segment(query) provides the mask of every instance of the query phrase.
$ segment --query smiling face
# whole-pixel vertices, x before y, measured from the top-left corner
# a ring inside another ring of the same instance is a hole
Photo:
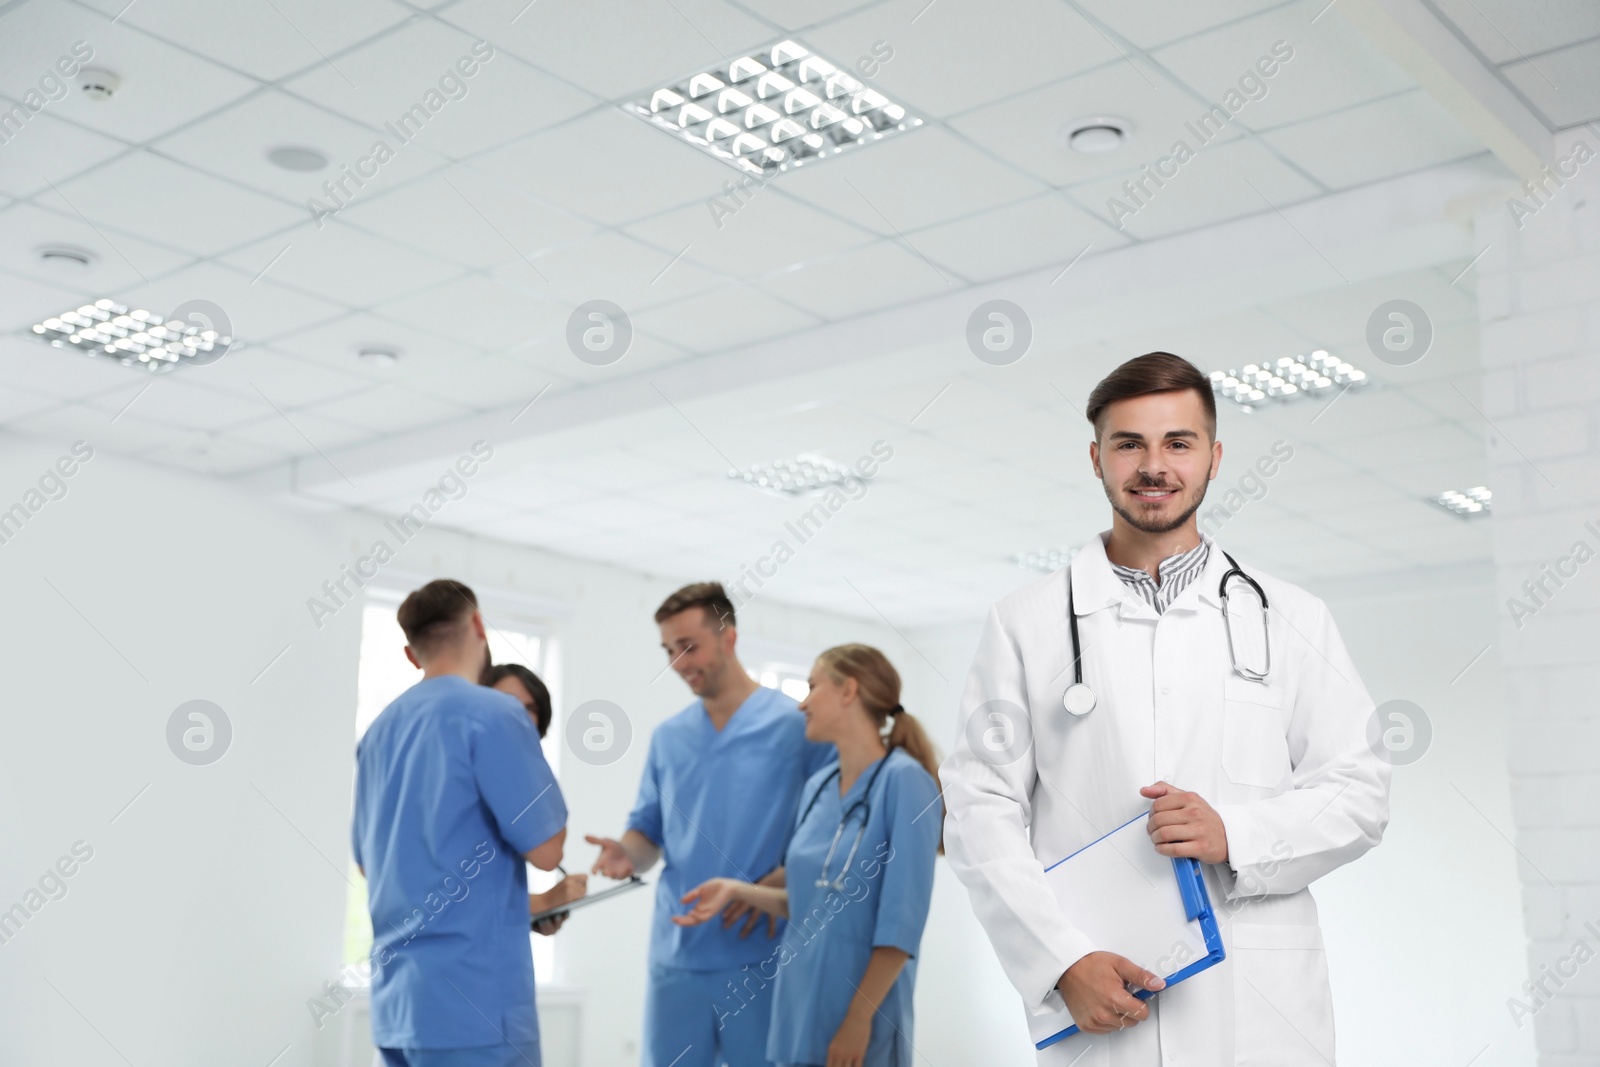
[[[1203,501],[1208,481],[1215,476],[1222,456],[1222,445],[1214,439],[1214,427],[1199,396],[1191,390],[1147,394],[1113,402],[1100,415],[1099,439],[1091,446],[1091,459],[1113,509],[1120,521],[1143,533],[1160,534],[1176,530],[1190,522]]]
[[[736,662],[733,657],[735,639],[733,626],[718,627],[716,618],[707,608],[695,606],[668,617],[659,623],[662,645],[672,667],[696,695],[703,699],[713,699],[721,692],[731,665]]]
[[[808,695],[798,705],[805,718],[805,737],[812,742],[835,743],[854,724],[852,720],[865,714],[858,701],[859,686],[855,679],[846,677],[836,682],[819,659],[810,670]]]

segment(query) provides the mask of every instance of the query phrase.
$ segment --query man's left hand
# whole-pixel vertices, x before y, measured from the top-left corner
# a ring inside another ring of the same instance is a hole
[[[1207,864],[1222,864],[1228,859],[1228,846],[1224,824],[1215,809],[1197,793],[1181,790],[1163,781],[1159,781],[1140,790],[1141,795],[1154,801],[1147,823],[1147,830],[1159,854],[1166,856],[1195,858]]]

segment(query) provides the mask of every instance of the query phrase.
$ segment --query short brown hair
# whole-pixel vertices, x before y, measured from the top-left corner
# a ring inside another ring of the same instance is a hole
[[[706,621],[709,626],[715,618],[722,623],[712,628],[720,630],[722,625],[736,626],[734,607],[720,582],[711,581],[694,583],[684,586],[665,599],[655,613],[654,620],[659,624],[668,618],[695,607],[703,608],[706,613]]]
[[[461,582],[449,579],[439,579],[430,582],[409,594],[398,608],[397,620],[405,634],[408,644],[419,657],[425,658],[459,638],[464,623],[478,607],[476,597],[472,589]]]
[[[1174,354],[1159,351],[1145,354],[1126,361],[1099,382],[1091,393],[1085,413],[1099,435],[1101,417],[1108,405],[1121,400],[1158,393],[1193,390],[1199,395],[1215,438],[1216,416],[1215,398],[1208,376],[1187,360]]]

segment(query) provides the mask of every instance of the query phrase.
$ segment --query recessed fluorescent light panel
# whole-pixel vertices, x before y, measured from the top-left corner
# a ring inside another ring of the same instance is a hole
[[[151,373],[166,373],[232,343],[232,338],[182,320],[166,320],[142,308],[132,309],[107,299],[101,299],[34,324],[31,330],[35,336],[57,348],[73,348],[88,355],[112,360]]]
[[[1012,555],[1013,560],[1020,568],[1052,573],[1068,565],[1078,553],[1078,547],[1068,548],[1055,547]]]
[[[1479,486],[1464,491],[1448,490],[1436,496],[1429,498],[1431,502],[1463,518],[1486,516],[1490,513],[1492,493],[1487,487]]]
[[[906,109],[793,40],[787,39],[659,88],[645,97],[623,105],[624,109],[716,158],[754,176],[766,177],[825,159],[923,124]]]
[[[1275,363],[1249,364],[1238,370],[1214,371],[1209,376],[1214,393],[1237,404],[1246,412],[1267,403],[1286,403],[1345,387],[1360,387],[1371,381],[1365,373],[1323,350],[1317,350],[1307,356],[1281,357]]]
[[[840,486],[856,475],[850,468],[819,455],[803,454],[796,458],[755,465],[745,470],[733,470],[728,473],[729,478],[763,491],[792,497],[818,493],[835,486]]]

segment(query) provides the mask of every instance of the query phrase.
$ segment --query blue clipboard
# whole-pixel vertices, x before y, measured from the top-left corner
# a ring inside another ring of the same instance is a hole
[[[1167,989],[1221,962],[1225,957],[1224,945],[1198,859],[1161,857],[1142,829],[1130,830],[1149,816],[1147,810],[1045,870],[1048,879],[1065,907],[1082,907],[1085,899],[1099,893],[1108,900],[1135,899],[1141,907],[1152,907],[1148,916],[1073,915],[1075,922],[1108,951],[1114,951],[1159,974],[1168,966],[1175,968],[1164,975]],[[1187,929],[1165,956],[1152,961],[1118,949],[1117,921],[1128,926],[1127,936],[1137,942],[1160,936],[1155,929]],[[1064,1010],[1056,1017],[1029,1021],[1036,1048],[1041,1050],[1081,1032]],[[1163,873],[1169,864],[1172,875],[1170,899]],[[1144,1001],[1155,994],[1141,989],[1133,995]],[[1063,1018],[1069,1025],[1056,1030]]]

